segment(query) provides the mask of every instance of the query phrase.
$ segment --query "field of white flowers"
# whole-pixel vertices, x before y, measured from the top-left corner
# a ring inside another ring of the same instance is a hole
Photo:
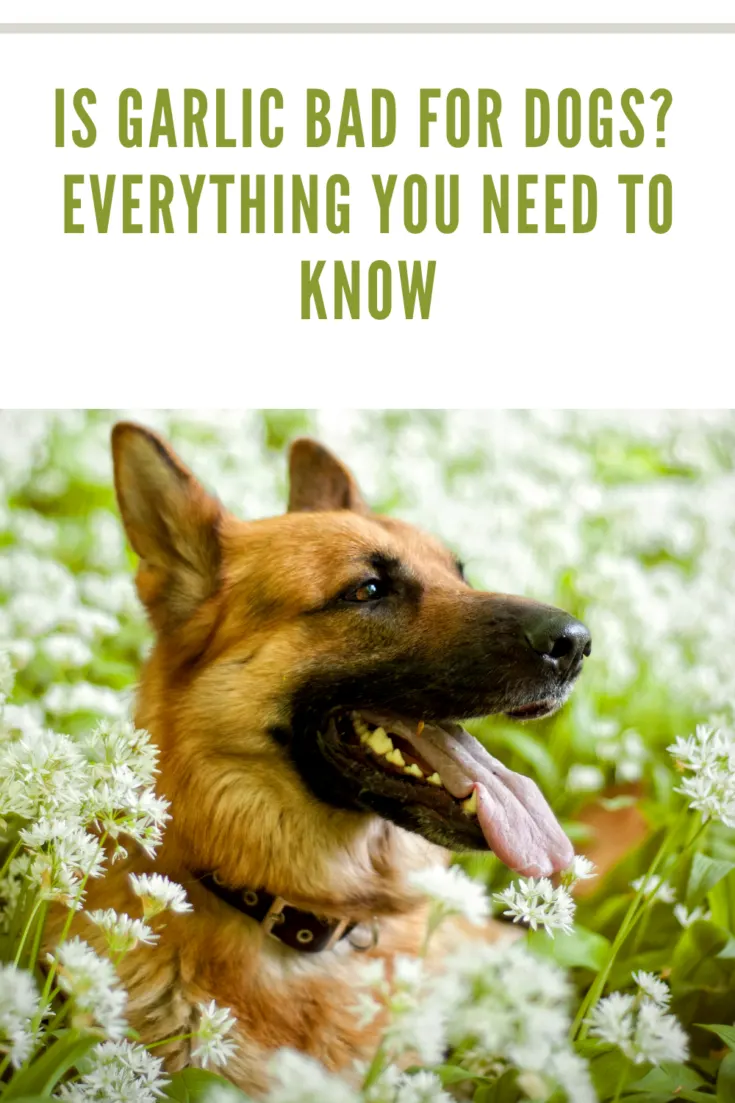
[[[205,483],[243,518],[281,512],[286,496],[284,446],[294,435],[315,434],[352,466],[370,503],[433,530],[457,551],[475,585],[552,601],[584,619],[592,631],[594,651],[572,700],[557,718],[523,727],[497,719],[473,727],[500,758],[537,779],[581,854],[601,843],[593,828],[600,815],[636,810],[644,831],[634,847],[598,878],[580,858],[559,885],[514,879],[493,857],[472,857],[447,873],[431,870],[421,885],[433,901],[430,935],[447,914],[503,915],[526,933],[516,942],[456,953],[440,977],[425,974],[421,960],[402,960],[390,984],[380,972],[367,968],[358,1012],[367,1020],[387,1003],[391,1020],[373,1060],[346,1083],[291,1051],[274,1056],[271,1103],[442,1103],[458,1097],[480,1103],[630,1101],[735,1101],[735,415],[723,412],[329,412],[177,413],[123,412],[164,432]],[[107,934],[110,957],[99,957],[79,938],[66,938],[50,961],[39,961],[45,918],[53,901],[82,910],[87,879],[104,873],[103,846],[156,848],[167,823],[167,805],[154,794],[155,749],[129,721],[135,674],[151,640],[132,587],[132,563],[115,510],[109,451],[110,412],[1,413],[0,426],[0,1100],[58,1098],[74,1101],[243,1100],[215,1074],[232,1045],[228,1009],[204,1006],[195,1046],[201,1068],[167,1078],[157,1057],[126,1034],[125,993],[117,984],[114,963],[139,942],[155,942],[148,920],[161,909],[187,910],[184,891],[162,879],[138,882],[139,915],[91,914]],[[400,1072],[410,1051],[421,1063]]]

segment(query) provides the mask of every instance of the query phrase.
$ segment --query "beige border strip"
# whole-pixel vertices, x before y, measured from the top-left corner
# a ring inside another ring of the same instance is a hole
[[[0,34],[176,34],[311,35],[320,34],[356,35],[361,34],[482,35],[578,34],[585,35],[620,34],[654,34],[697,35],[735,34],[735,23],[417,23],[282,23],[0,23]]]

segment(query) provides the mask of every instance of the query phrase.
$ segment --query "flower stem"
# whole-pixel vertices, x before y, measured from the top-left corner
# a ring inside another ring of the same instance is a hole
[[[28,967],[30,971],[34,970],[37,963],[48,911],[48,901],[43,899],[36,926],[33,942],[30,951],[28,963]]]
[[[20,838],[18,838],[9,853],[0,871],[0,880],[4,877],[8,870],[13,860],[19,852],[22,844]]]
[[[362,1089],[363,1093],[367,1091],[378,1079],[382,1073],[384,1068],[386,1055],[383,1043],[381,1041],[376,1050],[363,1082]]]
[[[18,968],[26,940],[31,930],[37,914],[43,902],[43,898],[39,895],[36,899],[34,903],[27,921],[24,927],[14,959],[14,965]]]
[[[619,1103],[627,1077],[627,1071],[628,1073],[627,1065],[624,1065],[619,1078],[618,1081],[614,1097],[612,1099],[612,1103]]]
[[[55,956],[50,965],[39,1003],[39,1010],[33,1022],[32,1029],[35,1034],[46,1010],[50,1003],[50,995],[58,965],[57,959]],[[57,946],[64,942],[68,934],[77,911],[77,906],[83,896],[93,866],[90,866],[81,881],[75,897],[69,907],[67,917],[60,936],[56,942]],[[100,839],[100,849],[103,849],[109,833],[105,832]]]
[[[674,845],[681,824],[688,814],[688,807],[685,806],[663,837],[661,844],[650,865],[648,871],[641,880],[641,884],[624,916],[610,950],[606,963],[598,973],[581,1004],[571,1028],[571,1037],[584,1039],[589,1031],[585,1020],[587,1013],[603,994],[612,967],[622,946],[636,922],[640,918],[639,907],[643,902],[643,911],[651,902],[643,900],[654,875]]]
[[[188,1033],[167,1037],[158,1041],[146,1044],[146,1049],[151,1050],[163,1045],[176,1043],[193,1038],[198,1036],[196,1031]]]

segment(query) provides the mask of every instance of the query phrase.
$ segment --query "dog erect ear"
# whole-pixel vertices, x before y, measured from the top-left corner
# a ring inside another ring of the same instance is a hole
[[[111,434],[116,492],[123,521],[130,543],[140,559],[137,577],[138,592],[157,630],[172,630],[189,620],[195,611],[217,588],[220,563],[220,548],[217,529],[222,510],[220,503],[210,496],[167,444],[153,432],[135,424],[122,422],[115,425]]]
[[[288,512],[307,511],[350,510],[364,514],[370,512],[351,473],[330,451],[314,440],[300,437],[291,444],[289,460],[290,490]]]

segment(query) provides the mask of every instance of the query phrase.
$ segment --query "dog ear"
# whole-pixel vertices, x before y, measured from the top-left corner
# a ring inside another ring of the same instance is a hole
[[[289,464],[290,490],[288,508],[289,512],[305,511],[351,510],[363,514],[370,513],[352,473],[325,447],[310,438],[301,438],[294,441],[290,447]]]
[[[129,541],[140,560],[136,581],[140,598],[147,608],[154,627],[160,631],[173,630],[191,618],[193,614],[217,589],[221,555],[217,529],[223,511],[218,500],[210,496],[167,444],[153,432],[135,424],[120,422],[111,430],[115,485],[120,511]]]

